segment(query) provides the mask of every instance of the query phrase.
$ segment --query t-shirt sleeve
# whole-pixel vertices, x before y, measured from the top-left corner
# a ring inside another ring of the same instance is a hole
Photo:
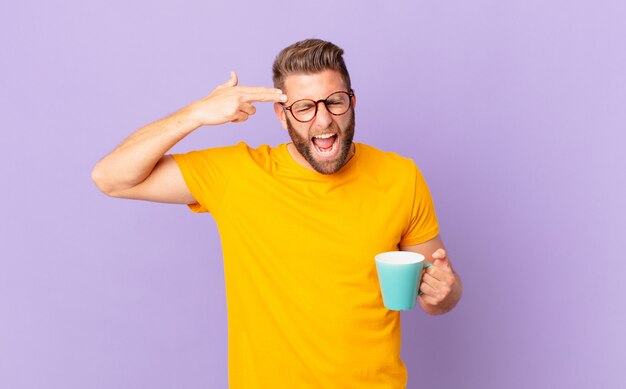
[[[194,213],[213,212],[218,207],[229,185],[229,179],[233,176],[228,172],[235,163],[234,161],[246,145],[241,143],[235,146],[223,147],[192,151],[184,154],[171,154],[180,170],[188,189],[196,200],[196,203],[188,204],[189,209]]]
[[[400,246],[409,246],[423,243],[436,237],[439,232],[439,228],[434,205],[429,189],[423,176],[415,164],[412,164],[414,173],[414,185],[412,207],[410,219],[407,226],[402,235]]]

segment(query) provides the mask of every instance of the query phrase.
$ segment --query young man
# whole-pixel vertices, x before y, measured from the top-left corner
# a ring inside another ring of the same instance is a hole
[[[453,308],[461,297],[461,280],[452,268],[440,238],[433,203],[422,175],[411,160],[353,141],[356,100],[340,48],[322,40],[304,40],[287,47],[277,56],[273,68],[275,88],[238,86],[236,74],[206,97],[137,131],[97,164],[92,177],[102,192],[115,197],[189,205],[193,212],[211,212],[217,223],[223,246],[229,325],[229,383],[231,388],[404,388],[408,377],[400,355],[400,313],[383,307],[373,256],[384,251],[407,250],[421,253],[436,264],[426,270],[420,288],[425,293],[418,298],[421,308],[429,314],[442,314]],[[245,121],[255,113],[254,102],[273,102],[278,119],[293,141],[274,148],[264,145],[254,150],[245,144],[164,156],[171,147],[198,127]]]

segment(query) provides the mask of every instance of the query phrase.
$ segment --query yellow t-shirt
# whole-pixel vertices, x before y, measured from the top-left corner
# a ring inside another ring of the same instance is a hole
[[[426,183],[412,160],[356,142],[355,154],[337,174],[324,175],[302,167],[289,155],[285,143],[273,149],[266,144],[254,150],[242,142],[235,146],[209,149],[174,155],[186,183],[198,203],[188,205],[195,212],[211,212],[217,223],[223,247],[228,316],[229,384],[232,389],[247,388],[404,388],[407,381],[406,368],[400,357],[400,312],[387,310],[383,305],[374,260],[375,254],[425,242],[437,236],[438,226],[433,204]]]

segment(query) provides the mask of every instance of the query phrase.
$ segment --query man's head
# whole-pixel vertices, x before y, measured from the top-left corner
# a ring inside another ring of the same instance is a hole
[[[273,67],[274,86],[282,90],[289,97],[285,104],[275,104],[275,111],[284,128],[287,129],[298,152],[309,166],[322,174],[333,174],[344,166],[350,156],[354,131],[354,108],[356,101],[351,89],[350,77],[342,57],[343,50],[330,42],[314,39],[309,39],[294,44],[282,50],[276,58]],[[309,111],[309,115],[302,114],[302,99]],[[325,103],[319,102],[316,108],[314,102],[327,99]]]
[[[349,74],[343,58],[344,51],[333,43],[317,39],[307,39],[293,44],[283,49],[277,56],[273,65],[273,79],[274,87],[283,90],[285,93],[284,84],[285,79],[288,75],[295,74],[308,74],[317,73],[329,69],[338,71],[342,76],[346,90],[351,90],[351,83]]]

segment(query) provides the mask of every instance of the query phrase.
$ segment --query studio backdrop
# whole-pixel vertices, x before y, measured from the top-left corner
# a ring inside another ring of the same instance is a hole
[[[409,388],[623,388],[625,381],[625,247],[626,7],[623,1],[328,1],[304,2],[282,1],[0,1],[0,178],[0,389],[227,388],[227,316],[219,232],[210,214],[194,215],[184,206],[114,199],[101,194],[91,180],[92,167],[132,132],[203,97],[237,71],[241,85],[271,86],[271,63],[282,47],[309,37],[330,40],[343,48],[357,98],[355,140],[414,159],[428,182],[451,261],[464,281],[464,297],[455,310],[443,316],[429,316],[418,309],[402,313],[402,357],[408,368]],[[198,129],[169,151],[173,153],[246,142],[252,146],[289,142],[270,105],[259,103],[257,114],[245,123]]]

